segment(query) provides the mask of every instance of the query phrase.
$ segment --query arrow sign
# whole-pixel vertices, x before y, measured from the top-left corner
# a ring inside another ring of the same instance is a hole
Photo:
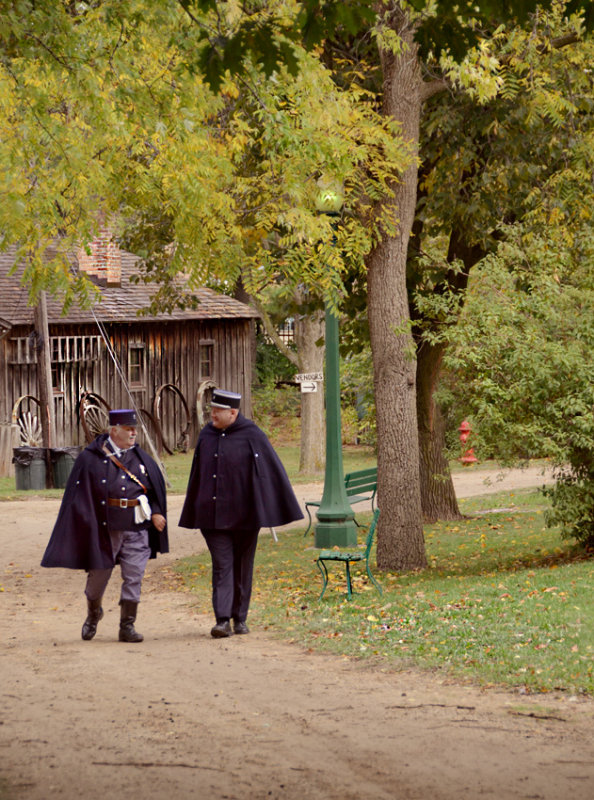
[[[300,382],[298,383],[317,381],[323,381],[323,373],[319,372],[314,373],[308,373],[296,374],[294,377],[295,382]]]
[[[317,382],[313,381],[306,382],[303,381],[299,383],[301,388],[301,393],[317,393],[317,386],[318,386]]]

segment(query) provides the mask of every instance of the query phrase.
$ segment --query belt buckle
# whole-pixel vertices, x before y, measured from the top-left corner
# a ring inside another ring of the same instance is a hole
[[[127,509],[128,507],[128,498],[120,498],[119,503],[120,508]]]

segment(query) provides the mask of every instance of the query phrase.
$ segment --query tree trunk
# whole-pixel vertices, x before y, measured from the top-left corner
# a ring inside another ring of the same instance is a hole
[[[417,409],[419,440],[421,497],[423,515],[425,522],[434,522],[438,519],[453,520],[463,518],[460,513],[448,463],[444,455],[445,441],[445,424],[439,408],[434,399],[434,393],[438,383],[442,359],[445,351],[445,345],[430,345],[425,342],[417,350]]]
[[[451,520],[463,518],[460,513],[448,464],[444,456],[445,444],[445,426],[439,409],[434,400],[434,394],[438,386],[442,362],[447,344],[432,345],[422,341],[417,350],[417,409],[419,433],[422,507],[425,520],[432,522],[438,519]],[[464,263],[464,270],[450,270],[443,282],[449,292],[458,293],[461,309],[470,269],[485,256],[486,252],[480,244],[469,245],[467,239],[467,230],[459,223],[451,229],[447,258],[450,263],[460,260]]]
[[[299,472],[307,474],[323,473],[325,461],[324,391],[322,383],[318,383],[317,392],[301,394],[301,443]],[[295,322],[295,338],[301,372],[323,372],[324,366],[325,347],[318,344],[324,337],[324,311],[315,311],[309,315],[297,318]]]
[[[55,416],[51,367],[51,353],[46,298],[46,291],[40,291],[38,302],[34,312],[35,327],[37,335],[37,371],[39,402],[39,411],[44,445],[46,449],[46,488],[53,488],[53,482],[49,449],[56,446]]]
[[[416,159],[395,187],[395,197],[391,200],[393,216],[398,220],[398,235],[383,238],[368,258],[368,311],[374,372],[378,449],[378,503],[381,510],[377,535],[377,562],[380,569],[404,571],[423,568],[427,565],[422,524],[418,431],[417,426],[415,348],[411,333],[406,284],[407,247],[416,207],[417,166]],[[407,46],[399,56],[387,50],[380,51],[384,83],[383,112],[401,121],[404,138],[409,142],[414,156],[418,151],[422,80],[411,28],[405,15],[397,8],[386,21],[403,39]]]

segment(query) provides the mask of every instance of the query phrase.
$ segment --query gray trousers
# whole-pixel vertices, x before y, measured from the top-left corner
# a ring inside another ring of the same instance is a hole
[[[236,621],[245,621],[247,618],[252,590],[253,572],[259,529],[248,531],[234,531],[210,529],[201,529],[211,555],[212,565],[212,600],[215,617],[217,622],[232,618]]]
[[[120,601],[129,601],[138,603],[140,599],[142,581],[148,560],[150,556],[150,549],[147,529],[138,531],[111,531],[110,536],[115,562],[120,564],[122,580]],[[106,569],[92,569],[88,571],[85,593],[89,600],[100,600],[103,595],[113,572],[113,568]]]

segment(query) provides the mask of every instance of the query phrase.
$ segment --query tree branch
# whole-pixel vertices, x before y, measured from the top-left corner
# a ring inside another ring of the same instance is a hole
[[[268,314],[257,299],[250,295],[250,299],[261,317],[266,333],[280,352],[294,364],[299,367],[297,354],[285,344],[279,335]]]
[[[444,78],[436,79],[429,82],[423,82],[420,92],[421,103],[423,103],[435,95],[445,91],[450,87],[450,83]]]

